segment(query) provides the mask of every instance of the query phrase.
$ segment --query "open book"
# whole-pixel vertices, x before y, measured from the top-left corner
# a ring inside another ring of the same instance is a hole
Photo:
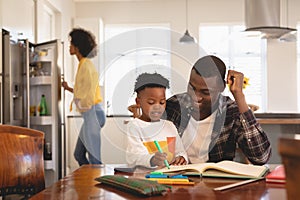
[[[235,178],[245,178],[243,179],[252,178],[261,178],[265,176],[269,169],[265,166],[253,165],[248,164],[244,164],[232,161],[220,161],[222,162],[214,163],[201,163],[197,164],[179,165],[172,165],[171,164],[170,169],[164,168],[157,170],[156,169],[157,172],[170,173],[181,173],[187,175],[199,175],[205,177],[212,177]]]

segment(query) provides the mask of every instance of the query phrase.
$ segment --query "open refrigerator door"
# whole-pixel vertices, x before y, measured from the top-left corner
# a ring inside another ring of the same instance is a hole
[[[21,40],[13,41],[8,31],[2,29],[2,37],[1,41],[2,45],[2,66],[0,70],[0,79],[1,101],[1,123],[27,127],[45,132],[44,161],[46,180],[46,186],[51,184],[58,180],[62,175],[61,169],[62,157],[62,152],[61,148],[62,142],[62,130],[64,126],[62,124],[62,115],[63,107],[61,91],[61,71],[63,63],[62,52],[63,48],[63,44],[59,39],[38,44],[31,43],[27,40]],[[43,96],[43,105],[40,104]]]

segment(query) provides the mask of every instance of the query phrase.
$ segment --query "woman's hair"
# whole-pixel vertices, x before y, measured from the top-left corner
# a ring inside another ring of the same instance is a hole
[[[148,73],[141,73],[137,78],[135,84],[134,91],[138,93],[142,90],[146,88],[152,88],[156,87],[165,88],[169,88],[169,80],[168,80],[164,77],[161,75],[157,73],[150,74]]]
[[[76,47],[77,47],[81,55],[84,57],[92,58],[96,56],[97,54],[97,45],[95,40],[95,36],[90,32],[81,28],[74,28],[69,34],[71,40],[69,41]]]

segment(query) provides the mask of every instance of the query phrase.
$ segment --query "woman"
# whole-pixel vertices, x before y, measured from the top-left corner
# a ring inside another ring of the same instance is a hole
[[[74,89],[68,86],[67,82],[63,82],[62,85],[64,89],[74,93],[73,101],[76,105],[77,111],[79,111],[83,117],[83,122],[74,152],[74,156],[79,165],[88,164],[101,164],[101,141],[100,132],[105,123],[105,114],[101,105],[102,99],[100,92],[99,79],[98,73],[93,63],[89,58],[95,57],[97,53],[96,48],[97,44],[96,44],[94,35],[88,31],[80,28],[75,28],[69,33],[70,41],[70,50],[69,48],[70,55],[75,55],[79,62],[75,79]],[[88,153],[88,157],[87,159],[86,153]]]

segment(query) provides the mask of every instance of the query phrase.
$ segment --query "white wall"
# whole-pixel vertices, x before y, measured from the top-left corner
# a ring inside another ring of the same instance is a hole
[[[68,34],[72,27],[73,27],[72,20],[75,14],[75,5],[73,0],[13,0],[0,0],[0,27],[8,29],[11,33],[16,35],[17,33],[21,32],[25,35],[21,38],[29,38],[32,43],[38,41],[38,35],[45,24],[42,24],[43,20],[39,19],[44,15],[38,9],[36,14],[33,5],[35,1],[40,6],[46,4],[51,7],[55,11],[56,15],[55,28],[55,39],[59,39],[65,43],[64,60],[64,66],[71,66],[71,59],[69,55],[68,46]],[[2,50],[0,48],[0,53]]]
[[[172,31],[182,34],[185,30],[185,0],[170,0],[158,1],[148,1],[118,2],[114,1],[110,2],[76,2],[75,5],[76,18],[102,18],[104,24],[119,24],[128,23],[132,24],[147,23],[169,23]],[[268,40],[267,49],[267,79],[268,91],[266,97],[268,101],[267,112],[299,112],[297,94],[299,90],[297,76],[296,43],[285,43],[274,40]],[[221,24],[244,23],[244,0],[213,0],[209,1],[205,0],[189,0],[188,28],[190,33],[196,38],[198,35],[198,28],[200,24],[214,23]],[[296,0],[288,0],[288,16],[287,18],[289,27],[295,27],[300,20],[300,13],[298,12],[300,8],[300,2]],[[189,66],[176,58],[172,58],[172,65],[178,73],[187,78],[189,73]]]
[[[19,38],[21,39],[28,38],[32,41],[34,37],[34,1],[32,0],[2,0],[2,8],[0,13],[2,21],[1,26],[1,28],[3,28],[10,32],[14,40],[18,39]],[[16,15],[16,13],[20,13],[20,15]]]
[[[65,43],[64,44],[64,56],[63,54],[64,61],[64,65],[65,71],[69,70],[69,68],[72,68],[72,60],[70,56],[69,55],[69,39],[68,35],[71,30],[73,26],[73,21],[75,14],[75,6],[73,0],[62,0],[64,1],[58,0],[36,0],[42,4],[44,3],[51,7],[55,10],[56,14],[56,25],[55,38],[60,40]],[[69,73],[65,73],[65,76],[70,76]],[[40,23],[40,28],[42,28],[42,26]],[[39,15],[38,18],[43,16]]]
[[[290,113],[297,112],[297,101],[299,101],[296,96],[298,88],[297,79],[297,71],[296,42],[279,42],[272,40],[268,41],[267,50],[267,88],[269,88],[267,92],[267,102],[269,102],[266,109],[272,112],[288,112]]]

